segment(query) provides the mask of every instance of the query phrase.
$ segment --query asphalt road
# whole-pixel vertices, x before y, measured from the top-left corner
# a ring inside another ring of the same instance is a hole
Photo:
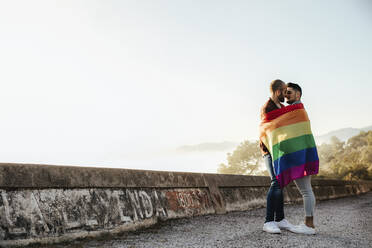
[[[333,200],[318,202],[316,206],[315,219],[317,234],[313,236],[301,235],[284,231],[280,234],[269,234],[262,231],[265,209],[258,209],[242,212],[235,212],[224,215],[215,215],[203,216],[186,219],[172,220],[161,223],[154,227],[137,232],[127,233],[119,237],[104,238],[100,240],[81,241],[63,245],[53,246],[53,248],[111,247],[116,248],[153,248],[198,247],[257,247],[261,248],[268,247],[335,247],[339,248],[346,247],[372,247],[372,192],[364,195]],[[299,224],[303,219],[303,205],[285,205],[286,218],[292,223]]]

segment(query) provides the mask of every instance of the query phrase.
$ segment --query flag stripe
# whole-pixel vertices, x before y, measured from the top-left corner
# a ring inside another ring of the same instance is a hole
[[[308,162],[313,162],[319,160],[316,147],[311,147],[313,148],[308,148],[291,153],[287,154],[283,156],[274,161],[274,166],[275,174],[278,175],[282,173],[284,171],[292,167],[298,166],[304,164]]]
[[[272,153],[273,161],[274,161],[283,156],[287,154],[295,152],[306,149],[307,148],[311,148],[316,146],[314,138],[312,134],[306,134],[308,135],[304,135],[289,139],[283,141],[274,145],[272,149]]]
[[[264,121],[270,121],[277,118],[282,115],[295,110],[300,109],[304,109],[304,107],[302,103],[297,104],[291,105],[290,105],[283,108],[277,109],[269,112],[265,114],[265,118]]]
[[[318,174],[319,168],[319,161],[317,160],[318,161],[308,162],[299,166],[292,167],[286,170],[281,174],[277,176],[277,179],[281,186],[281,187],[285,187],[288,184],[293,180],[306,176]]]

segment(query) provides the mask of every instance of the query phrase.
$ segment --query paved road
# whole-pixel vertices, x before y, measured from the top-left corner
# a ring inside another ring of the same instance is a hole
[[[95,247],[132,248],[164,248],[187,247],[258,247],[262,248],[267,247],[335,247],[339,248],[346,247],[372,247],[372,192],[364,195],[334,200],[319,202],[316,207],[316,224],[318,233],[314,236],[300,235],[285,231],[281,234],[269,234],[262,231],[265,209],[259,209],[243,212],[237,212],[221,215],[202,216],[188,219],[171,220],[149,229],[133,233],[127,233],[122,236],[107,240],[95,240],[73,243],[68,245],[52,246],[58,248],[65,247],[70,248]],[[286,216],[292,223],[297,224],[303,220],[303,210],[302,205],[285,205]]]

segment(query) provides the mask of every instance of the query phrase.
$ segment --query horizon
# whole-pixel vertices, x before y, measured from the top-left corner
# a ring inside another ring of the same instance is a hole
[[[315,137],[346,127],[361,128],[370,126],[372,122],[369,106],[369,97],[372,87],[369,74],[372,61],[372,34],[368,31],[372,23],[372,3],[366,0],[351,2],[346,0],[336,1],[281,2],[239,1],[228,3],[211,1],[189,2],[164,0],[160,2],[100,1],[39,1],[3,2],[0,11],[0,58],[2,90],[0,99],[3,119],[0,130],[2,139],[0,161],[22,163],[67,164],[115,167],[134,167],[161,170],[174,167],[178,170],[212,170],[214,162],[223,159],[221,154],[211,158],[177,156],[174,152],[177,147],[207,143],[238,142],[258,139],[259,111],[269,96],[269,83],[276,78],[300,84],[303,90],[303,101],[309,115]]]

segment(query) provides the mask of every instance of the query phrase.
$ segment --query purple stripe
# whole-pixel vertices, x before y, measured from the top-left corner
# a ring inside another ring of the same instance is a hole
[[[282,188],[283,188],[292,181],[296,179],[301,178],[307,175],[313,175],[318,174],[319,168],[319,162],[318,160],[316,161],[308,162],[302,165],[292,167],[284,171],[276,177],[281,187]]]

